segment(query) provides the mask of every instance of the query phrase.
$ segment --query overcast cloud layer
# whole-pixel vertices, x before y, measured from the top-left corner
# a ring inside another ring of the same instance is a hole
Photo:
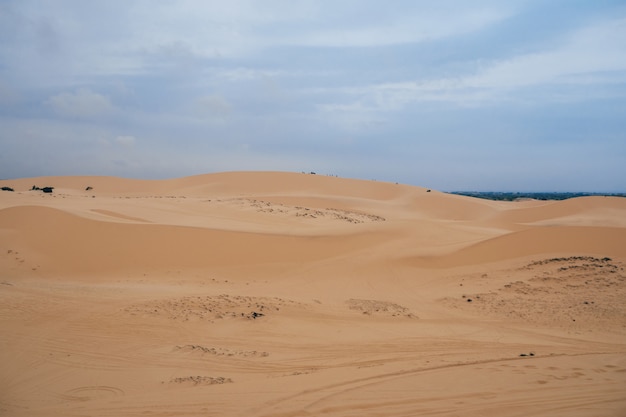
[[[283,170],[402,182],[445,190],[626,191],[626,3],[620,1],[534,0],[487,1],[269,0],[193,1],[121,0],[93,1],[71,0],[7,0],[0,2],[0,178],[48,175],[110,175],[141,178],[166,178],[229,170]]]

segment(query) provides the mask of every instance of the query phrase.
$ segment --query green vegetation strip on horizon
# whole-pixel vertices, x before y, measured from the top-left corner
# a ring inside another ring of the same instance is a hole
[[[455,191],[449,193],[452,194],[461,195],[492,200],[511,201],[524,199],[547,200],[563,200],[577,197],[592,196],[626,197],[626,193],[599,193],[577,192],[489,192],[467,191]]]

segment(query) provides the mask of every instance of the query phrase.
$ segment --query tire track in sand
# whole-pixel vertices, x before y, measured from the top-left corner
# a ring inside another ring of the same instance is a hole
[[[335,397],[371,386],[428,372],[480,365],[505,363],[514,361],[529,360],[528,357],[519,356],[502,358],[480,360],[417,368],[381,374],[339,382],[305,390],[301,392],[267,402],[262,406],[250,410],[248,414],[258,415],[262,417],[267,417],[279,415],[315,415],[317,411],[312,410]],[[624,354],[624,352],[606,351],[604,352],[591,352],[572,354],[551,354],[542,358],[573,357],[599,355]],[[281,405],[296,400],[302,401],[304,397],[314,397],[304,405],[298,406],[296,410],[288,411],[275,409]],[[328,390],[334,390],[334,392],[314,398]]]

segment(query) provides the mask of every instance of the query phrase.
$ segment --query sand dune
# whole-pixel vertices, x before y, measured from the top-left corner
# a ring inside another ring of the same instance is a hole
[[[60,275],[105,274],[125,269],[198,268],[208,265],[223,266],[262,265],[268,263],[301,263],[339,256],[369,245],[374,237],[367,232],[338,237],[328,236],[305,237],[283,234],[265,234],[176,226],[166,226],[151,224],[124,224],[83,219],[56,209],[32,206],[5,208],[0,214],[0,227],[16,236],[13,241],[23,255],[30,251],[42,270]]]
[[[502,221],[507,222],[541,225],[594,225],[626,227],[626,221],[621,214],[623,210],[623,199],[618,197],[582,197],[560,201],[537,202],[531,207],[508,211],[500,215]],[[586,220],[589,224],[584,224]]]
[[[477,243],[452,253],[447,256],[416,258],[414,264],[421,266],[430,266],[451,267],[487,263],[530,256],[549,256],[563,254],[591,254],[601,256],[610,256],[622,258],[626,256],[626,235],[624,228],[602,227],[588,227],[574,226],[552,227],[538,226],[524,230],[513,232]]]
[[[232,172],[163,180],[138,180],[108,177],[44,177],[0,181],[16,192],[0,192],[0,415],[23,416],[135,415],[262,416],[348,415],[501,416],[626,416],[626,199],[591,197],[555,202],[494,202],[398,184],[282,172]],[[54,193],[31,190],[32,186],[54,186]]]

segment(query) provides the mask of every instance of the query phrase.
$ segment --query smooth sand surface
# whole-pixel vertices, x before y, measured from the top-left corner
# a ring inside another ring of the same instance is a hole
[[[626,416],[626,198],[591,197],[560,201],[497,202],[446,194],[417,187],[306,174],[269,172],[233,172],[157,181],[101,177],[47,177],[0,181],[16,191],[0,193],[0,416],[593,416]],[[34,185],[55,187],[51,195],[30,189]]]

